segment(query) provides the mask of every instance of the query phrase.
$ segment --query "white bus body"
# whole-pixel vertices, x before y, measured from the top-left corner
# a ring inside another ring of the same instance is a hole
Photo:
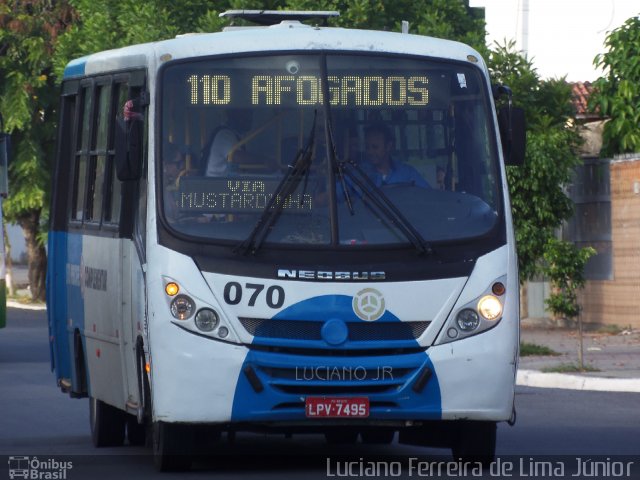
[[[477,52],[460,43],[407,34],[315,27],[287,21],[269,27],[184,36],[171,40],[98,53],[70,62],[65,74],[49,248],[48,308],[53,362],[60,387],[73,396],[91,396],[93,437],[96,445],[122,444],[126,424],[132,444],[142,440],[144,423],[152,426],[155,453],[164,469],[185,442],[190,428],[198,425],[230,430],[258,427],[319,431],[349,438],[345,432],[401,431],[401,441],[451,445],[457,455],[494,455],[496,422],[512,418],[519,335],[517,258],[496,114],[485,64]],[[354,151],[366,144],[365,133],[373,121],[386,124],[393,137],[396,173],[404,160],[430,184],[423,190],[413,184],[358,186],[351,171],[342,180],[335,165],[348,159],[347,133],[354,134]],[[221,180],[203,174],[208,136],[234,108],[251,111],[252,123],[234,150],[264,154],[264,163],[239,164]],[[266,204],[296,157],[303,168],[292,178],[292,192],[272,219]],[[185,173],[175,182],[166,171],[170,149],[178,150]],[[375,204],[382,189],[407,222]],[[347,212],[344,189],[349,190],[354,213]],[[118,161],[131,179],[117,179]],[[436,186],[440,169],[445,171],[441,189]],[[330,199],[323,205],[319,199],[323,188]],[[262,214],[268,228],[256,227]],[[118,128],[130,137],[119,141]]]

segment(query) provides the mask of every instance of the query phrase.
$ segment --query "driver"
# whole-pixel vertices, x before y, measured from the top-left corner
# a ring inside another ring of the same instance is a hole
[[[365,129],[365,157],[367,161],[363,162],[362,168],[378,187],[389,184],[396,184],[401,183],[412,184],[419,187],[426,188],[431,187],[415,168],[403,162],[397,161],[392,158],[391,153],[394,147],[394,140],[391,132],[385,124],[378,123],[371,125]]]

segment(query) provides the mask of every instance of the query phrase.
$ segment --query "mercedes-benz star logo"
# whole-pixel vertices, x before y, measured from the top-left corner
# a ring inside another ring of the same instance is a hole
[[[357,293],[353,298],[352,306],[356,315],[363,320],[368,321],[374,321],[380,318],[385,313],[385,302],[382,293],[372,288],[365,288]]]

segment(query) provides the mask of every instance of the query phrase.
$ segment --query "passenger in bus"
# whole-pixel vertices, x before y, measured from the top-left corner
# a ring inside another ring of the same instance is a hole
[[[445,190],[446,186],[445,181],[446,174],[445,170],[442,166],[438,165],[436,168],[436,188],[440,190]]]
[[[227,175],[233,171],[231,160],[241,160],[247,155],[243,147],[234,150],[234,148],[241,140],[246,133],[250,130],[252,121],[252,113],[250,109],[235,108],[226,110],[226,120],[224,125],[219,126],[213,130],[209,140],[203,149],[204,176],[217,177]]]
[[[164,210],[167,220],[172,224],[178,217],[179,209],[176,196],[178,185],[178,180],[184,172],[185,166],[185,155],[176,145],[168,144],[165,150],[163,162],[163,190]]]
[[[401,161],[396,160],[392,156],[392,152],[394,148],[394,140],[390,129],[385,125],[381,123],[377,123],[369,126],[365,129],[365,161],[361,166],[377,186],[381,186],[389,184],[411,184],[419,187],[426,188],[431,187],[415,168]]]

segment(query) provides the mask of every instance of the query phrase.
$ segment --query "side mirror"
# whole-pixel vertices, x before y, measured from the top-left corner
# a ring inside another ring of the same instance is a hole
[[[116,174],[119,181],[135,181],[141,179],[142,167],[142,151],[143,131],[144,127],[143,120],[139,118],[132,118],[128,120],[119,117],[116,119],[115,142],[115,154]]]
[[[503,94],[507,94],[507,105],[500,107],[497,112],[498,123],[500,131],[503,154],[504,160],[506,165],[518,166],[524,164],[526,149],[526,125],[524,111],[523,109],[512,105],[512,92],[510,88],[506,86],[500,85],[493,88],[493,93],[496,100]]]
[[[500,130],[503,153],[505,164],[517,166],[524,164],[526,149],[526,130],[524,110],[521,108],[509,106],[505,106],[500,108],[498,112],[498,121]]]

